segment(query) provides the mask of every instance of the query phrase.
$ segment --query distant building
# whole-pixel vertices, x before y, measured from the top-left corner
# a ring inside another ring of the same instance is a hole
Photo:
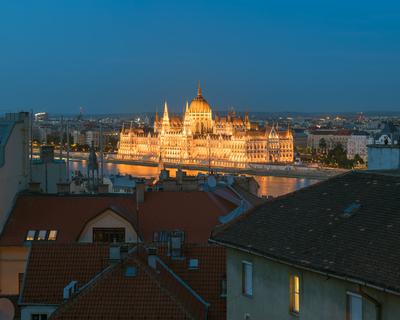
[[[289,319],[326,320],[348,319],[353,320],[398,320],[400,313],[400,280],[399,276],[400,252],[399,194],[400,190],[400,175],[385,175],[360,172],[349,172],[259,206],[215,233],[211,237],[211,242],[227,247],[227,319],[233,320],[254,319],[264,319],[285,320]]]
[[[291,130],[280,131],[277,125],[260,129],[256,123],[251,123],[247,112],[243,118],[238,116],[232,111],[225,117],[220,116],[215,112],[214,117],[210,106],[203,96],[199,85],[197,96],[186,107],[183,117],[170,116],[167,103],[165,103],[163,115],[159,120],[157,112],[154,121],[154,131],[148,131],[131,127],[122,129],[119,143],[118,158],[125,160],[143,160],[157,163],[161,159],[167,163],[183,163],[195,165],[217,167],[245,167],[250,163],[292,163],[294,159],[293,144],[293,138]]]
[[[389,122],[385,123],[382,129],[382,130],[374,135],[374,139],[373,144],[386,145],[398,144],[398,143],[400,139],[400,130],[393,123]]]
[[[72,139],[74,144],[78,145],[82,145],[86,144],[86,137],[84,133],[78,130],[74,130],[72,133]],[[92,143],[87,144],[90,146],[91,144]]]
[[[49,117],[47,112],[38,112],[40,113],[35,113],[34,116],[34,120],[37,121],[46,121],[50,118]]]
[[[5,118],[0,119],[0,233],[3,228],[5,222],[12,208],[16,194],[20,191],[28,188],[29,174],[29,112],[16,113],[6,114]]]
[[[99,148],[100,144],[100,134],[98,131],[94,131],[90,130],[85,132],[85,143],[90,146],[92,145],[92,143],[95,148]]]
[[[362,158],[365,163],[367,162],[368,158],[368,154],[367,145],[370,144],[372,139],[370,137],[367,133],[361,132],[354,132],[348,139],[346,148],[347,152],[347,158],[350,159],[354,159],[355,156],[358,155]]]
[[[352,134],[350,130],[343,129],[339,130],[333,129],[323,129],[319,130],[311,130],[308,135],[307,144],[309,148],[317,150],[321,150],[321,140],[325,141],[326,146],[325,150],[330,150],[334,148],[340,144],[345,150],[347,147],[347,143]]]

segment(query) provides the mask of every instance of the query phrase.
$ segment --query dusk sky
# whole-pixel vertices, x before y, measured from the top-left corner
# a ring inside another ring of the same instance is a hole
[[[0,1],[0,112],[23,110],[46,111],[53,113],[78,113],[81,106],[89,113],[132,112],[162,110],[163,101],[167,100],[172,111],[181,111],[186,100],[192,99],[196,93],[197,81],[201,81],[204,96],[214,109],[224,110],[232,106],[240,110],[259,111],[350,111],[387,110],[400,111],[400,5],[398,1],[315,0],[215,1],[124,1],[120,0],[100,1],[60,1]]]

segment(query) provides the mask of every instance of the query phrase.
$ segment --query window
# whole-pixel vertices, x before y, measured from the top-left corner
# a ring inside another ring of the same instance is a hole
[[[19,291],[17,292],[21,293],[23,284],[24,273],[18,273],[18,289]]]
[[[119,243],[125,242],[125,228],[93,228],[93,242],[106,242],[104,243],[121,242]]]
[[[26,241],[31,241],[35,240],[35,236],[36,232],[35,230],[29,230],[26,237]]]
[[[362,298],[360,295],[348,292],[347,295],[347,311],[346,320],[361,320],[363,319],[362,308]]]
[[[31,314],[31,320],[46,320],[48,319],[47,314]]]
[[[227,281],[226,276],[224,276],[221,281],[221,297],[226,297],[227,295]]]
[[[242,292],[244,295],[251,296],[253,295],[253,264],[250,262],[243,261],[242,264]]]
[[[55,241],[57,237],[57,230],[50,230],[48,234],[48,240],[51,241]]]
[[[36,240],[46,240],[47,232],[46,230],[40,230],[39,232]]]
[[[297,314],[300,312],[300,279],[298,275],[291,275],[290,278],[290,311]]]

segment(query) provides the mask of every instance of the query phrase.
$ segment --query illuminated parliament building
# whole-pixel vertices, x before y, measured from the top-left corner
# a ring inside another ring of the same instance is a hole
[[[135,160],[151,162],[157,162],[217,167],[230,167],[245,168],[252,163],[292,163],[294,158],[293,138],[291,130],[280,131],[277,125],[261,127],[250,121],[247,112],[243,119],[232,111],[223,117],[213,112],[209,104],[204,98],[199,84],[197,95],[190,104],[186,103],[186,108],[182,117],[169,115],[167,103],[165,103],[163,114],[160,118],[156,112],[154,122],[154,130],[148,130],[141,128],[123,127],[120,137],[118,159],[125,160]]]

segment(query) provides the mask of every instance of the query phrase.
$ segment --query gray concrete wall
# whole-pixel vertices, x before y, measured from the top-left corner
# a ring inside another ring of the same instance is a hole
[[[29,135],[28,119],[26,119],[22,122],[17,122],[14,127],[9,137],[4,149],[4,165],[0,169],[0,234],[2,230],[14,203],[14,198],[18,192],[27,188],[27,183],[29,179],[29,174],[28,133]]]
[[[382,306],[382,320],[394,320],[400,319],[400,297],[340,280],[319,275],[315,273],[294,268],[228,248],[227,263],[227,319],[232,320],[243,320],[248,313],[250,320],[267,319],[282,320],[295,319],[318,320],[331,320],[346,319],[346,311],[347,291],[357,293],[360,289],[380,302]],[[290,274],[297,274],[300,278],[300,315],[293,315],[290,311]],[[249,297],[242,295],[242,261],[248,261],[253,263],[253,296]],[[376,320],[375,305],[370,301],[363,299],[364,320]]]
[[[379,170],[400,169],[400,146],[385,146],[368,146],[368,169],[373,170]]]

